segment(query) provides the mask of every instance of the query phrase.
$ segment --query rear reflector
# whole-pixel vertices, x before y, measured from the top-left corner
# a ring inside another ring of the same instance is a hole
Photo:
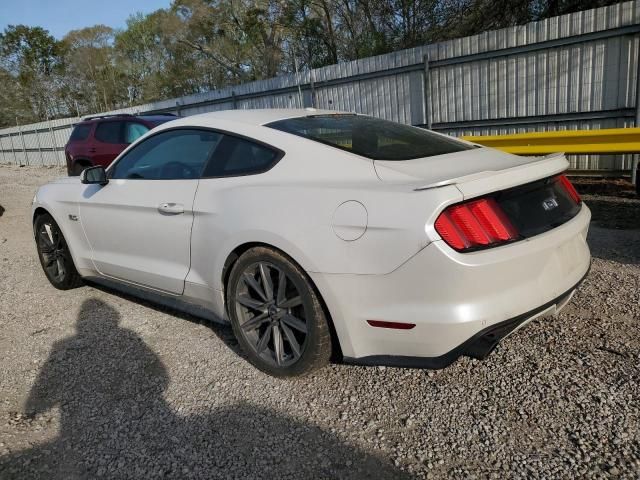
[[[560,183],[567,192],[576,203],[579,204],[581,203],[581,198],[573,185],[568,179],[565,175],[560,175],[558,178]]]
[[[483,198],[448,207],[439,216],[435,223],[435,228],[438,233],[447,244],[458,251],[463,251],[497,245],[518,239],[519,235],[516,229],[501,208],[493,198]]]
[[[411,323],[393,322],[387,321],[371,320],[367,320],[368,324],[374,327],[382,328],[399,329],[406,330],[414,328],[416,325]]]

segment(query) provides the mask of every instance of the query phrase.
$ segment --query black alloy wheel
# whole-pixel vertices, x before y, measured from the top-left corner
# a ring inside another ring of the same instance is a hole
[[[44,214],[37,217],[34,226],[36,243],[39,259],[46,276],[52,285],[56,288],[63,290],[74,288],[82,284],[81,278],[75,267],[66,241],[59,227],[52,217],[48,214]]]
[[[303,271],[289,259],[275,250],[259,247],[248,251],[239,258],[232,270],[227,291],[228,311],[236,337],[252,363],[263,371],[276,376],[286,376],[301,375],[319,367],[327,362],[331,353],[331,339],[325,314],[313,287]]]

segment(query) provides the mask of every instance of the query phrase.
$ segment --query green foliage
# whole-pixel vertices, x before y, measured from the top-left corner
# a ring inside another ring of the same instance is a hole
[[[56,108],[51,99],[56,89],[55,84],[57,76],[61,69],[62,59],[62,45],[58,42],[45,30],[39,27],[17,26],[9,25],[0,36],[0,74],[4,91],[0,98],[0,124],[5,125],[12,125],[45,117]]]
[[[8,26],[0,37],[0,127],[64,116],[82,115],[215,89],[307,68],[316,68],[336,63],[524,23],[552,16],[617,3],[613,0],[173,0],[171,6],[146,15],[136,14],[129,18],[126,28],[116,31],[104,25],[97,25],[69,32],[60,42],[40,27]]]
[[[35,73],[45,75],[50,75],[59,59],[60,45],[47,31],[40,27],[30,27],[22,25],[9,25],[0,36],[0,54],[2,58],[2,63],[11,70],[15,71],[19,75],[30,75]]]
[[[114,31],[109,27],[102,25],[95,26],[69,32],[62,40],[64,47],[64,70],[61,76],[61,98],[69,110],[79,115],[91,112],[110,110],[117,107],[127,100],[127,86],[123,72],[116,63],[116,52],[113,47]]]

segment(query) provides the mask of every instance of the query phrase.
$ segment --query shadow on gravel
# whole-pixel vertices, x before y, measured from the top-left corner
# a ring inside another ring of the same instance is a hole
[[[5,209],[1,204],[0,206],[0,217],[4,214],[5,210]]]
[[[156,296],[149,292],[142,290],[136,290],[129,286],[105,280],[96,281],[92,280],[87,282],[91,287],[108,294],[117,296],[128,301],[133,302],[156,311],[169,314],[174,317],[200,325],[204,325],[208,328],[232,351],[237,355],[245,359],[247,358],[239,345],[236,339],[230,324],[212,320],[211,318],[186,311],[179,306],[165,301],[166,299],[161,296]]]
[[[586,198],[585,202],[592,212],[592,222],[599,227],[620,230],[636,230],[640,229],[640,201],[636,199],[621,199],[617,197],[610,197],[594,196]]]
[[[55,344],[32,389],[25,406],[26,413],[32,417],[56,407],[60,409],[60,433],[54,440],[23,451],[0,457],[0,478],[89,478],[104,477],[127,478],[172,477],[227,478],[403,478],[403,473],[384,462],[342,442],[332,434],[269,410],[246,404],[215,410],[205,415],[179,416],[165,401],[163,395],[170,381],[165,367],[153,351],[132,331],[119,327],[119,314],[98,299],[85,300],[78,317],[76,334]]]
[[[640,265],[640,230],[617,230],[602,228],[598,226],[591,225],[588,235],[588,243],[593,257],[625,264]]]

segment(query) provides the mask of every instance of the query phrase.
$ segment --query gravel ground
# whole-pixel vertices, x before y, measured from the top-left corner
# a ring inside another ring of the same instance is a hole
[[[190,477],[237,478],[544,478],[638,478],[640,474],[640,230],[593,227],[590,236],[594,257],[592,271],[568,307],[557,317],[535,321],[509,338],[484,362],[464,358],[445,370],[434,371],[332,365],[311,376],[291,381],[274,380],[251,367],[239,353],[230,330],[109,291],[88,286],[63,293],[50,287],[40,269],[31,237],[28,208],[36,186],[61,173],[57,169],[0,167],[0,267],[0,478]],[[640,201],[624,200],[636,204],[624,211],[639,217]]]

